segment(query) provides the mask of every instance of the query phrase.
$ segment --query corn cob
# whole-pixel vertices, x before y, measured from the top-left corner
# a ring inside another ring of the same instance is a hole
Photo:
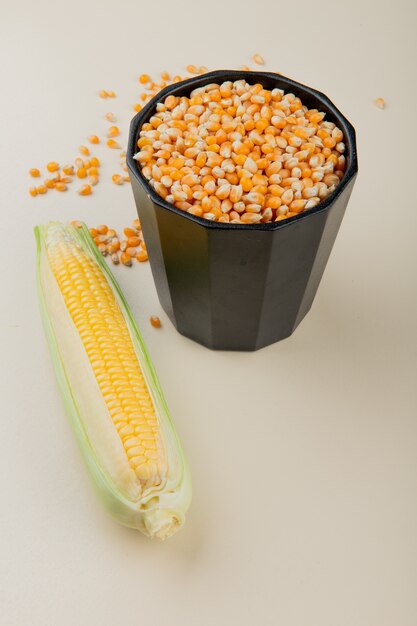
[[[164,539],[172,534],[183,524],[191,496],[191,484],[188,468],[155,372],[145,346],[121,291],[84,225],[81,229],[52,222],[35,228],[38,253],[38,282],[40,303],[45,329],[65,404],[85,461],[99,493],[110,511],[122,524],[139,529],[147,535]]]

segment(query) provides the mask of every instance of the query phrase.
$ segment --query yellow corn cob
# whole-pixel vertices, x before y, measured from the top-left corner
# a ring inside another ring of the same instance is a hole
[[[164,538],[172,534],[183,521],[190,497],[190,484],[187,468],[150,360],[121,292],[96,249],[86,228],[79,230],[55,222],[37,229],[39,264],[39,281],[41,301],[44,310],[47,334],[59,371],[59,380],[82,451],[99,489],[113,513],[122,523],[138,528],[149,535]]]
[[[81,338],[109,412],[123,445],[131,466],[141,483],[145,485],[159,485],[166,470],[165,452],[161,442],[155,410],[144,379],[127,327],[112,291],[99,267],[81,249],[70,246],[67,241],[63,240],[48,249],[49,261],[68,310]]]

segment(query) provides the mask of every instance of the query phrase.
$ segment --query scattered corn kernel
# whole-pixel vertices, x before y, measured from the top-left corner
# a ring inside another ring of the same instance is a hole
[[[98,136],[96,135],[90,135],[89,134],[88,139],[91,144],[98,144],[100,141]]]
[[[122,252],[120,256],[120,260],[123,265],[127,266],[131,266],[132,264],[132,258],[126,252]]]
[[[62,182],[56,182],[55,185],[55,189],[60,192],[63,192],[67,190],[67,186],[66,183]]]
[[[46,185],[39,185],[37,188],[37,193],[40,194],[45,194],[47,192],[47,188]]]
[[[29,171],[30,176],[35,177],[33,178],[40,177],[41,173],[39,169],[35,168],[31,168]]]
[[[90,162],[90,166],[93,167],[98,167],[100,166],[100,162],[98,158],[96,157],[91,157]]]
[[[146,251],[146,250],[141,249],[143,250],[138,251],[136,255],[136,259],[140,262],[144,262],[148,260],[148,255]]]
[[[133,105],[133,109],[137,112],[140,112],[142,109],[142,105],[138,104],[140,103],[136,103]]]
[[[64,166],[63,166],[62,170],[64,174],[70,176],[74,175],[74,166],[73,166],[69,164]]]
[[[139,77],[139,82],[142,84],[146,84],[151,82],[151,77],[147,74],[141,74]]]
[[[118,174],[114,174],[112,177],[112,182],[117,185],[122,185],[124,184],[124,180],[122,175]]]
[[[105,115],[105,119],[110,122],[116,122],[116,116],[111,112],[107,112]]]
[[[375,105],[380,109],[384,109],[386,105],[384,98],[380,97],[378,97],[375,101]]]
[[[90,152],[87,146],[82,145],[80,146],[79,147],[79,151],[82,155],[87,156],[91,153]]]
[[[150,317],[150,321],[151,325],[155,328],[160,328],[161,326],[161,322],[159,317],[154,315]]]
[[[83,184],[79,190],[78,191],[79,195],[85,196],[87,195],[91,195],[92,191],[92,188],[90,184]]]
[[[252,58],[255,63],[259,65],[264,65],[265,62],[264,61],[263,57],[259,54],[254,54]]]
[[[108,147],[114,149],[120,149],[121,147],[119,143],[113,139],[108,139],[107,144]]]
[[[108,96],[108,92],[105,90],[100,90],[99,95],[102,98],[107,98]]]
[[[107,96],[111,98],[115,98],[116,97],[116,93],[113,91],[107,91]]]
[[[34,197],[38,195],[38,192],[36,187],[30,187],[29,190],[30,195]]]
[[[48,163],[46,167],[47,170],[52,173],[57,171],[59,168],[59,164],[56,162],[51,161],[51,162]]]
[[[87,171],[85,167],[81,167],[79,168],[78,168],[76,173],[77,177],[81,179],[86,178],[87,174]]]
[[[119,135],[120,133],[120,131],[118,127],[116,126],[112,126],[108,129],[107,136],[110,137],[115,137]]]

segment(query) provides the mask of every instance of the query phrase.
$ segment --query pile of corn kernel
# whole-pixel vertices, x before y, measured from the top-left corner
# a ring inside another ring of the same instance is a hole
[[[215,221],[238,224],[253,224],[284,220],[312,208],[334,191],[344,174],[346,165],[343,131],[332,122],[325,121],[325,113],[305,107],[299,98],[280,89],[267,90],[260,84],[249,85],[245,80],[209,84],[193,90],[188,98],[170,95],[157,105],[155,115],[142,126],[138,143],[139,151],[135,156],[139,163],[143,174],[161,197],[178,208],[196,216]]]
[[[125,238],[120,238],[115,229],[111,229],[106,225],[100,225],[94,228],[90,228],[90,233],[100,253],[104,256],[109,256],[113,264],[117,265],[121,263],[126,266],[131,266],[134,259],[140,262],[144,262],[148,260],[148,256],[139,219],[135,219],[130,227],[126,227],[123,231]],[[73,225],[77,227],[81,226],[80,222],[74,220]]]

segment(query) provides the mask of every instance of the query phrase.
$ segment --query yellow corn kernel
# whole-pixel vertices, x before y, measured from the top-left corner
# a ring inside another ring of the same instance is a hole
[[[80,146],[79,147],[79,151],[82,155],[87,156],[90,154],[89,148],[83,145],[82,145]]]
[[[40,170],[36,168],[31,168],[29,171],[30,176],[35,177],[40,177]]]
[[[91,144],[98,144],[99,142],[100,141],[98,136],[96,135],[90,135],[89,134],[88,139]]]

